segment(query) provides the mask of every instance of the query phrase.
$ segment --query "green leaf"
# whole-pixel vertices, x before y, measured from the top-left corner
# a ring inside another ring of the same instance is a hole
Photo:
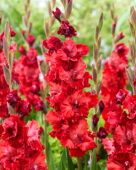
[[[87,153],[84,157],[85,164],[84,169],[84,170],[88,170],[88,164]]]
[[[69,157],[69,152],[67,148],[65,148],[66,152],[67,159],[68,163],[68,170],[74,170],[74,165],[70,156]]]
[[[74,165],[70,156],[69,157],[69,152],[67,148],[66,147],[63,151],[60,162],[58,168],[58,170],[67,170],[65,169],[71,170],[75,170]]]
[[[107,166],[105,165],[98,165],[99,169],[102,170],[107,170]]]
[[[61,159],[58,166],[58,170],[65,170],[66,168],[67,163],[67,159],[66,150],[64,149],[62,153]]]
[[[45,121],[43,121],[44,129],[44,133],[43,134],[44,136],[43,143],[45,146],[45,151],[46,157],[48,168],[50,170],[55,170],[55,162],[54,161],[52,152],[49,141],[49,135],[47,129],[48,123]],[[41,115],[43,116],[43,119],[41,120],[43,120],[45,115]]]
[[[93,154],[91,163],[90,170],[98,170],[97,162],[96,155],[96,149],[94,149],[93,152]]]

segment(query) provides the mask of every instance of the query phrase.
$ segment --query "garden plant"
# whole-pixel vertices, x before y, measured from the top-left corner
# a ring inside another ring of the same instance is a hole
[[[105,13],[102,9],[97,15],[97,21],[93,30],[88,30],[93,32],[93,39],[88,46],[89,38],[82,32],[86,31],[86,24],[72,19],[72,10],[75,6],[75,0],[50,0],[47,4],[47,14],[42,23],[43,27],[38,26],[36,30],[35,22],[41,21],[42,16],[38,12],[38,17],[32,20],[34,8],[30,0],[23,0],[23,14],[20,14],[15,7],[13,11],[19,15],[17,20],[11,15],[8,16],[4,10],[0,8],[0,69],[0,169],[3,170],[136,170],[136,10],[134,6],[130,6],[128,20],[124,21],[128,23],[127,41],[123,32],[118,29],[121,22],[117,14],[115,5],[105,0],[108,10],[108,14],[110,18],[110,22],[105,25]],[[111,42],[109,48],[110,53],[105,51],[106,46],[103,30],[107,28],[111,30],[107,34],[106,40]]]

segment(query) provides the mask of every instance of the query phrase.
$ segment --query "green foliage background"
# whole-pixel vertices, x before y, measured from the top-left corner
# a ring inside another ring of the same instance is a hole
[[[71,24],[74,25],[77,30],[78,34],[78,37],[76,38],[76,42],[83,43],[89,45],[90,49],[90,58],[87,60],[91,59],[94,36],[95,27],[98,21],[99,16],[102,11],[104,14],[104,23],[102,31],[102,53],[104,53],[104,57],[105,57],[110,54],[111,47],[112,41],[112,37],[110,32],[112,21],[111,19],[109,10],[112,4],[114,4],[115,8],[115,12],[118,16],[118,20],[117,31],[123,31],[126,36],[126,37],[123,41],[127,42],[130,37],[129,25],[128,24],[129,12],[129,8],[131,5],[135,5],[136,0],[74,0],[73,3],[73,10],[70,19]],[[22,16],[24,13],[24,0],[1,0],[0,3],[0,9],[3,13],[3,20],[1,29],[3,29],[4,24],[6,19],[9,18],[10,23],[13,27],[13,28],[17,33],[15,40],[18,45],[22,44],[23,40],[20,36],[20,31],[25,27],[22,23]],[[47,18],[48,16],[47,4],[47,0],[31,0],[31,20],[33,24],[33,27],[32,32],[36,37],[37,38],[36,45],[39,46],[40,42],[41,39],[45,39],[44,28],[43,21],[44,23],[44,18]],[[57,6],[61,8],[63,10],[61,5],[60,4],[60,0],[57,0]],[[58,26],[57,20],[55,25],[54,30],[57,30]],[[43,2],[43,6],[41,7],[37,4],[41,4],[39,3]]]
[[[100,14],[102,11],[104,14],[104,22],[101,34],[102,34],[102,43],[101,54],[103,54],[103,57],[106,58],[109,56],[112,48],[112,44],[111,27],[112,21],[110,15],[110,8],[113,3],[115,7],[115,12],[118,16],[117,32],[124,32],[126,37],[123,41],[128,45],[128,42],[131,38],[130,34],[128,21],[129,15],[129,7],[136,4],[136,0],[74,0],[73,5],[73,9],[72,14],[70,18],[70,23],[76,28],[78,35],[74,40],[78,43],[82,43],[88,45],[90,48],[90,52],[88,56],[84,57],[84,60],[88,66],[88,69],[91,73],[91,68],[90,64],[93,59],[92,58],[93,49],[94,35],[95,28]],[[0,0],[0,9],[2,12],[2,24],[0,27],[0,33],[3,30],[6,19],[8,18],[10,23],[14,29],[17,33],[16,38],[15,36],[14,41],[19,45],[24,43],[20,33],[24,26],[22,22],[22,15],[24,15],[24,0]],[[40,47],[40,43],[41,39],[45,39],[44,28],[44,18],[48,18],[47,1],[39,0],[31,0],[31,20],[33,24],[32,33],[36,38],[35,47],[39,50],[39,54],[41,54]],[[60,155],[63,150],[58,140],[49,137],[49,139],[55,162],[58,163],[60,160]],[[42,123],[40,120],[41,114],[36,115],[32,111],[32,118],[39,120],[39,124],[42,125]],[[55,25],[53,29],[57,31],[59,25],[56,20]],[[57,6],[63,10],[60,4],[60,0],[57,0]],[[90,110],[90,116],[88,122],[90,125],[90,120],[91,114],[94,110]],[[101,118],[100,125],[101,127],[104,123]],[[42,1],[43,3],[42,7],[38,6]],[[48,131],[51,131],[51,126],[48,126]],[[16,53],[17,58],[19,57],[19,53]]]

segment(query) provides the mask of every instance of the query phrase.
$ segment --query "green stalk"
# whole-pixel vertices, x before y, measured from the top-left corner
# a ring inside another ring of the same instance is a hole
[[[77,158],[77,160],[78,170],[82,170],[82,158],[78,157],[80,158]]]
[[[46,122],[44,113],[42,114],[43,118],[44,131],[43,138],[43,143],[45,147],[45,151],[47,163],[48,166],[49,164],[49,160],[47,151],[48,143],[48,138],[47,125],[47,120]]]

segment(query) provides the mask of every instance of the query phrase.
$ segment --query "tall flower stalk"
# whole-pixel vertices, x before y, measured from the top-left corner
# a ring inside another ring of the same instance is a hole
[[[130,10],[130,17],[129,21],[130,31],[133,39],[133,43],[132,41],[129,41],[129,44],[130,54],[133,66],[133,69],[129,67],[127,71],[127,74],[128,78],[133,90],[133,93],[135,96],[136,92],[136,82],[135,84],[136,80],[136,48],[135,50],[136,44],[136,11],[134,7],[131,7]]]
[[[127,83],[127,79],[125,69],[127,68],[128,60],[127,56],[129,51],[126,45],[122,43],[118,43],[120,44],[115,44],[111,55],[107,62],[105,63],[105,67],[103,73],[103,78],[102,95],[104,102],[106,106],[102,114],[105,121],[105,128],[114,136],[111,138],[103,139],[103,143],[104,147],[107,151],[108,155],[108,159],[107,166],[109,170],[112,169],[118,169],[122,168],[127,169],[131,169],[131,167],[135,168],[135,164],[136,158],[133,149],[135,150],[135,144],[133,145],[133,144],[135,140],[133,135],[130,137],[128,134],[134,134],[130,131],[135,131],[135,95],[130,95],[126,88]],[[121,38],[122,40],[122,36],[117,36],[117,43]],[[127,71],[128,77],[130,80],[130,75]],[[128,148],[128,144],[129,142],[129,146],[133,146],[133,147]],[[110,89],[107,91],[106,93],[106,89]],[[108,84],[107,80],[109,80]],[[109,143],[111,147],[109,147]],[[132,13],[132,8],[131,11]]]
[[[52,2],[48,1],[48,14],[49,18],[48,19],[44,19],[44,29],[46,37],[47,38],[49,38],[53,33],[52,29],[55,22],[55,18],[53,14],[52,15],[52,10],[53,10],[56,4],[56,0],[55,0],[50,1]],[[48,132],[48,128],[47,124],[46,117],[45,117],[47,113],[47,106],[46,108],[46,113],[45,113],[41,116],[43,116],[43,122],[42,122],[44,126],[43,140],[44,144],[45,145],[47,149],[45,150],[47,163],[48,167],[51,168],[52,160],[50,160],[50,154],[51,150],[49,145]],[[44,77],[45,77],[46,74],[48,69],[48,64],[45,59],[44,57],[43,62],[40,62],[40,60],[38,60],[38,64],[40,71],[41,76],[42,74],[43,80],[43,85],[42,94],[42,98],[46,106],[47,104],[46,98],[47,96],[47,82]],[[47,51],[48,50],[44,47],[43,42],[42,40],[41,43],[41,48],[43,56],[44,56]],[[47,150],[48,148],[49,150],[49,151]]]
[[[94,83],[94,92],[93,92],[92,88],[91,90],[94,94],[95,92],[99,97],[101,88],[102,81],[100,77],[101,77],[102,58],[102,54],[100,57],[99,54],[99,53],[101,45],[101,37],[100,33],[102,28],[103,22],[103,13],[101,13],[98,24],[96,27],[95,35],[94,37],[95,41],[93,47],[93,54],[94,64],[92,64],[92,75]],[[92,115],[91,126],[92,129],[96,134],[98,130],[98,124],[99,118],[101,114],[101,111],[99,106],[101,105],[97,104],[95,107],[94,111],[94,115]],[[96,152],[94,149],[93,151],[94,153],[92,157],[92,160],[94,159],[94,156],[95,158],[97,153],[97,155],[99,154],[100,146],[101,146],[99,141],[98,140],[96,135],[95,141],[97,145]],[[91,170],[93,167],[93,161],[92,162],[91,165]],[[103,104],[102,100],[101,102],[98,103]]]
[[[123,32],[118,33],[117,35],[116,30],[116,29],[118,21],[118,17],[119,16],[115,15],[115,9],[113,4],[111,8],[110,7],[110,11],[111,17],[113,22],[111,27],[112,39],[112,44],[113,42],[112,46],[113,46],[112,50],[114,51],[115,50],[115,46],[116,46],[118,42],[124,38]]]
[[[26,126],[26,124],[23,117],[28,116],[31,110],[30,108],[30,104],[26,101],[22,100],[18,95],[18,91],[13,88],[15,88],[13,63],[14,59],[14,54],[16,50],[16,44],[11,44],[11,37],[16,35],[14,34],[17,34],[13,31],[11,26],[10,26],[8,21],[7,21],[5,26],[5,30],[4,30],[2,39],[3,45],[1,44],[0,60],[0,64],[3,64],[3,69],[4,77],[6,81],[8,88],[7,93],[3,93],[3,98],[6,98],[8,111],[7,109],[7,116],[5,116],[9,118],[4,119],[2,123],[0,125],[0,148],[1,152],[0,155],[0,165],[1,169],[5,170],[8,169],[34,169],[35,167],[39,169],[47,169],[47,165],[45,163],[45,159],[46,157],[43,152],[44,148],[40,141],[40,129],[37,122],[33,120],[34,121],[30,121]],[[1,81],[4,82],[3,76],[1,76]],[[1,72],[2,74],[2,69]],[[2,95],[2,90],[1,93]]]
[[[52,35],[50,38],[43,41],[43,46],[48,50],[45,54],[46,61],[49,65],[49,69],[45,78],[48,83],[50,87],[50,96],[46,99],[49,101],[50,105],[54,110],[49,111],[46,117],[47,121],[53,126],[53,131],[49,134],[53,137],[56,137],[60,140],[61,144],[69,150],[71,157],[76,156],[74,157],[83,157],[87,151],[96,147],[96,145],[93,140],[94,136],[88,129],[88,125],[86,119],[89,113],[89,109],[95,106],[98,102],[97,95],[90,92],[85,92],[83,89],[86,87],[90,87],[89,80],[91,76],[86,70],[86,65],[81,58],[83,56],[88,54],[89,50],[88,46],[81,44],[77,44],[72,40],[71,40],[73,36],[76,36],[76,32],[75,28],[71,25],[67,19],[70,15],[72,6],[71,5],[72,1],[63,2],[65,10],[65,15],[57,8],[53,13],[55,17],[60,23],[61,25],[57,33],[64,36],[67,40],[63,41],[56,37]],[[82,169],[81,164],[81,159],[79,158],[78,161],[78,170]]]
[[[21,45],[19,48],[19,51],[21,54],[20,58],[15,62],[15,64],[14,68],[16,75],[18,83],[19,81],[20,86],[19,90],[21,94],[25,96],[25,98],[29,101],[36,111],[38,111],[40,110],[44,112],[48,112],[46,110],[46,106],[43,101],[41,95],[42,97],[43,84],[43,80],[40,80],[40,68],[39,70],[37,59],[38,61],[38,52],[35,48],[34,46],[35,38],[31,33],[32,28],[32,24],[30,21],[30,16],[31,12],[30,7],[30,1],[28,0],[26,0],[24,6],[25,11],[25,15],[23,16],[23,20],[25,27],[25,28],[21,33],[23,38],[25,42],[25,46]],[[41,58],[40,62],[43,62]],[[27,48],[24,47],[27,46]]]

